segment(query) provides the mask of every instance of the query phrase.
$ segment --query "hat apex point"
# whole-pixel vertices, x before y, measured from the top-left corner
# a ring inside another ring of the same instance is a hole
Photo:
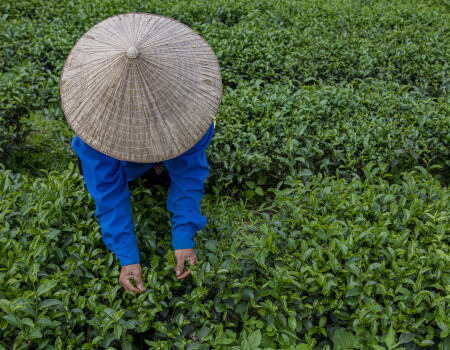
[[[127,56],[132,59],[133,59],[137,58],[139,54],[139,50],[135,47],[133,46],[129,48],[128,48],[127,52]]]

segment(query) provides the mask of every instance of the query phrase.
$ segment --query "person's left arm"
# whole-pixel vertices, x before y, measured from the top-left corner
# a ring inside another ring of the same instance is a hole
[[[176,273],[179,279],[186,277],[190,273],[190,269],[183,274],[184,262],[189,261],[191,265],[196,263],[197,257],[194,251],[194,239],[196,232],[204,228],[207,222],[206,218],[200,213],[200,202],[204,194],[204,183],[209,173],[209,168],[205,151],[209,144],[214,134],[214,123],[211,126],[199,142],[189,150],[180,156],[163,162],[169,173],[171,181],[167,203],[167,208],[173,214],[171,219],[172,227],[172,246],[177,260]]]

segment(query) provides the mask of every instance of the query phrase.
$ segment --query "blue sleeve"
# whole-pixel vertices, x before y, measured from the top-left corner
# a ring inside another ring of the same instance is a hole
[[[209,173],[209,168],[205,152],[214,134],[214,123],[211,126],[201,140],[192,148],[180,156],[163,162],[169,173],[171,181],[167,202],[167,207],[169,211],[173,213],[171,220],[172,226],[172,246],[174,250],[181,249],[193,248],[196,231],[203,229],[207,221],[200,211],[200,202],[204,194],[204,183]]]
[[[139,254],[134,228],[127,177],[123,166],[120,161],[95,150],[85,143],[76,135],[72,141],[73,149],[81,160],[84,179],[88,190],[96,204],[96,215],[101,227],[102,237],[105,244],[118,258],[121,266],[140,263]]]

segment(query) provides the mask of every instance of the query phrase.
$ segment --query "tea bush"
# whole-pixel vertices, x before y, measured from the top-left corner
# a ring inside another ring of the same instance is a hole
[[[385,164],[393,174],[421,163],[443,166],[442,179],[447,182],[450,170],[449,155],[450,105],[443,99],[419,99],[403,86],[378,82],[360,83],[358,87],[350,86],[314,86],[298,89],[288,84],[264,84],[258,81],[254,83],[243,84],[225,94],[221,111],[226,118],[218,120],[216,137],[211,152],[212,168],[219,181],[226,185],[266,177],[275,182],[288,174],[323,171],[334,174],[337,170],[343,175],[350,176],[355,173],[360,173],[364,165],[372,161],[378,164]]]
[[[59,108],[58,79],[65,58],[75,41],[95,23],[114,14],[131,11],[143,11],[170,16],[189,25],[203,35],[217,54],[222,70],[224,86],[224,98],[218,115],[217,142],[212,159],[214,166],[212,176],[217,181],[269,178],[300,168],[312,170],[322,169],[332,173],[339,169],[350,174],[361,173],[361,169],[369,160],[386,162],[396,172],[409,169],[410,165],[443,166],[435,170],[447,184],[450,168],[448,163],[449,135],[448,64],[450,57],[446,37],[450,20],[448,6],[441,2],[331,1],[298,2],[289,0],[277,2],[267,0],[230,2],[221,0],[207,2],[197,1],[95,1],[63,2],[20,0],[0,4],[0,10],[4,15],[0,23],[1,60],[4,74],[0,80],[0,101],[4,107],[0,116],[3,149],[14,149],[23,138],[21,122],[29,113],[51,108],[59,110],[54,116],[63,118]],[[4,152],[4,159],[11,167],[23,172],[20,149],[14,156],[12,151]],[[236,130],[236,126],[259,124],[250,130]],[[280,150],[275,156],[268,154],[272,146]],[[260,125],[263,118],[268,124]]]
[[[449,133],[450,128],[448,36],[450,17],[448,1],[322,0],[315,1],[271,0],[152,1],[134,0],[71,1],[16,0],[0,3],[0,349],[245,349],[344,350],[355,349],[449,349],[450,306]],[[104,246],[95,216],[95,206],[76,168],[70,142],[73,135],[62,114],[59,98],[59,77],[65,57],[78,38],[95,23],[114,14],[133,11],[151,12],[179,19],[200,33],[212,45],[221,65],[224,88],[215,135],[207,154],[211,169],[201,207],[209,222],[196,236],[196,247],[200,260],[189,278],[179,282],[172,271],[175,264],[170,242],[170,216],[166,209],[167,192],[161,188],[146,189],[139,180],[131,185],[133,213],[147,291],[139,296],[125,292],[118,283],[120,268],[116,257]]]
[[[144,268],[143,277],[148,290],[138,297],[124,292],[117,282],[119,272],[117,261],[101,242],[101,235],[94,216],[94,204],[85,190],[80,175],[72,168],[62,173],[53,172],[42,178],[33,179],[2,169],[0,180],[3,198],[1,205],[0,308],[4,313],[0,325],[2,347],[61,349],[125,348],[242,349],[329,349],[333,346],[348,349],[375,348],[388,343],[395,332],[412,350],[418,345],[440,344],[442,350],[448,335],[449,239],[449,193],[423,168],[400,175],[396,184],[388,182],[389,175],[379,168],[367,166],[365,181],[355,176],[349,183],[343,178],[332,178],[319,174],[304,181],[287,178],[284,189],[272,189],[274,200],[250,212],[231,198],[207,195],[202,203],[210,222],[197,238],[200,261],[189,280],[179,281],[173,275],[174,259],[170,250],[169,216],[164,207],[166,192],[135,185],[133,195],[136,230]],[[342,346],[339,334],[352,343],[346,347]]]

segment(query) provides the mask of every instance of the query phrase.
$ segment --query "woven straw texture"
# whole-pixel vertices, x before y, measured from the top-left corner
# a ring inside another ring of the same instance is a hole
[[[135,162],[158,162],[176,157],[190,149],[201,139],[213,122],[222,96],[222,84],[219,64],[213,51],[204,39],[189,27],[175,20],[166,17],[144,13],[127,13],[108,18],[94,26],[81,37],[72,49],[65,62],[60,81],[61,104],[66,118],[73,131],[92,148],[117,159]]]

